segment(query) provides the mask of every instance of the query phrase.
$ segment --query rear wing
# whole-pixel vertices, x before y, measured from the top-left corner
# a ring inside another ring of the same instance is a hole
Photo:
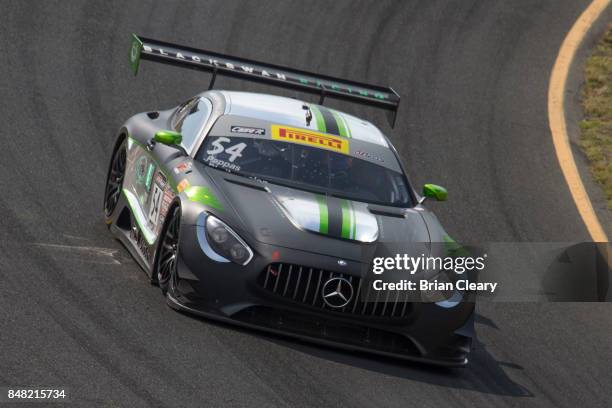
[[[382,108],[390,112],[389,120],[392,127],[394,127],[401,97],[392,88],[373,85],[332,77],[246,59],[145,38],[133,34],[130,52],[130,66],[136,76],[141,60],[149,60],[213,73],[208,89],[212,89],[217,75],[224,75],[252,81],[261,82],[287,88],[291,88],[304,92],[320,95],[319,104],[323,104],[326,97],[332,97],[366,105]]]

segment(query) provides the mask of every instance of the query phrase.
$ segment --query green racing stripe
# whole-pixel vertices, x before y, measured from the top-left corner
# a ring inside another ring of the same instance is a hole
[[[342,200],[341,203],[342,214],[342,218],[341,237],[347,239],[351,239],[351,226],[352,216],[348,201],[346,200]]]
[[[348,124],[342,115],[337,111],[321,106],[310,104],[310,109],[314,116],[317,130],[324,133],[327,133],[349,138],[352,136]]]
[[[350,205],[352,216],[352,224],[351,235],[351,239],[356,239],[356,214],[353,203],[351,202],[350,201]]]
[[[324,123],[325,123],[326,133],[334,135],[340,135],[338,123],[331,110],[323,106],[317,106],[322,116]]]
[[[353,201],[349,199],[322,193],[310,193],[304,192],[296,196],[280,189],[273,191],[287,215],[298,228],[329,236],[337,239],[352,240],[363,242],[374,242],[378,237],[378,225],[376,217],[367,210],[367,204]]]
[[[327,133],[327,130],[323,116],[318,106],[314,105],[310,105],[310,108],[315,118],[315,121],[317,126],[317,130],[324,133]]]
[[[356,220],[356,214],[353,203],[347,200],[342,200],[341,204],[342,208],[342,223],[341,234],[342,238],[351,239],[356,239],[356,229],[357,225]]]
[[[333,110],[330,110],[337,123],[338,128],[339,132],[339,135],[345,137],[350,138],[350,134],[348,130],[348,127],[341,115],[337,112]]]
[[[321,195],[317,194],[316,197],[319,207],[319,213],[320,219],[319,228],[319,232],[324,234],[328,234],[329,224],[329,220],[328,209],[325,197]]]
[[[356,239],[356,214],[352,202],[345,199],[340,199],[333,197],[326,197],[321,195],[317,195],[317,200],[319,205],[320,223],[319,232],[339,238],[348,239]]]

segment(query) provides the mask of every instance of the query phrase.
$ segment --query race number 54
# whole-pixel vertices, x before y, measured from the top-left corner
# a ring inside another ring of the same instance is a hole
[[[242,142],[227,147],[223,145],[231,141],[231,139],[224,137],[219,137],[210,144],[212,148],[207,151],[207,154],[212,155],[216,155],[220,153],[224,152],[229,155],[228,162],[234,162],[237,158],[242,157],[242,152],[246,147],[246,143]]]

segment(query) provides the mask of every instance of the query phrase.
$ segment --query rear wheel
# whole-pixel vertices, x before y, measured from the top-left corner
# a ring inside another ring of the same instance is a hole
[[[120,196],[125,174],[127,154],[125,141],[123,141],[115,152],[111,162],[107,178],[104,200],[104,208],[107,219],[112,215],[117,205]]]
[[[180,207],[175,205],[169,213],[161,240],[155,267],[155,271],[159,287],[165,295],[171,287],[175,287],[177,282],[178,277],[177,272],[179,244],[180,222]]]

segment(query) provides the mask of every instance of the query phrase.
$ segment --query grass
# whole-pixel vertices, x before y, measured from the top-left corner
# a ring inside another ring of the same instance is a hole
[[[597,182],[602,185],[606,196],[608,209],[612,211],[612,24],[610,24],[605,34],[596,46],[591,56],[587,60],[585,68],[585,82],[582,92],[582,102],[584,117],[580,124],[581,132],[580,144],[587,156],[590,163],[590,171]]]

